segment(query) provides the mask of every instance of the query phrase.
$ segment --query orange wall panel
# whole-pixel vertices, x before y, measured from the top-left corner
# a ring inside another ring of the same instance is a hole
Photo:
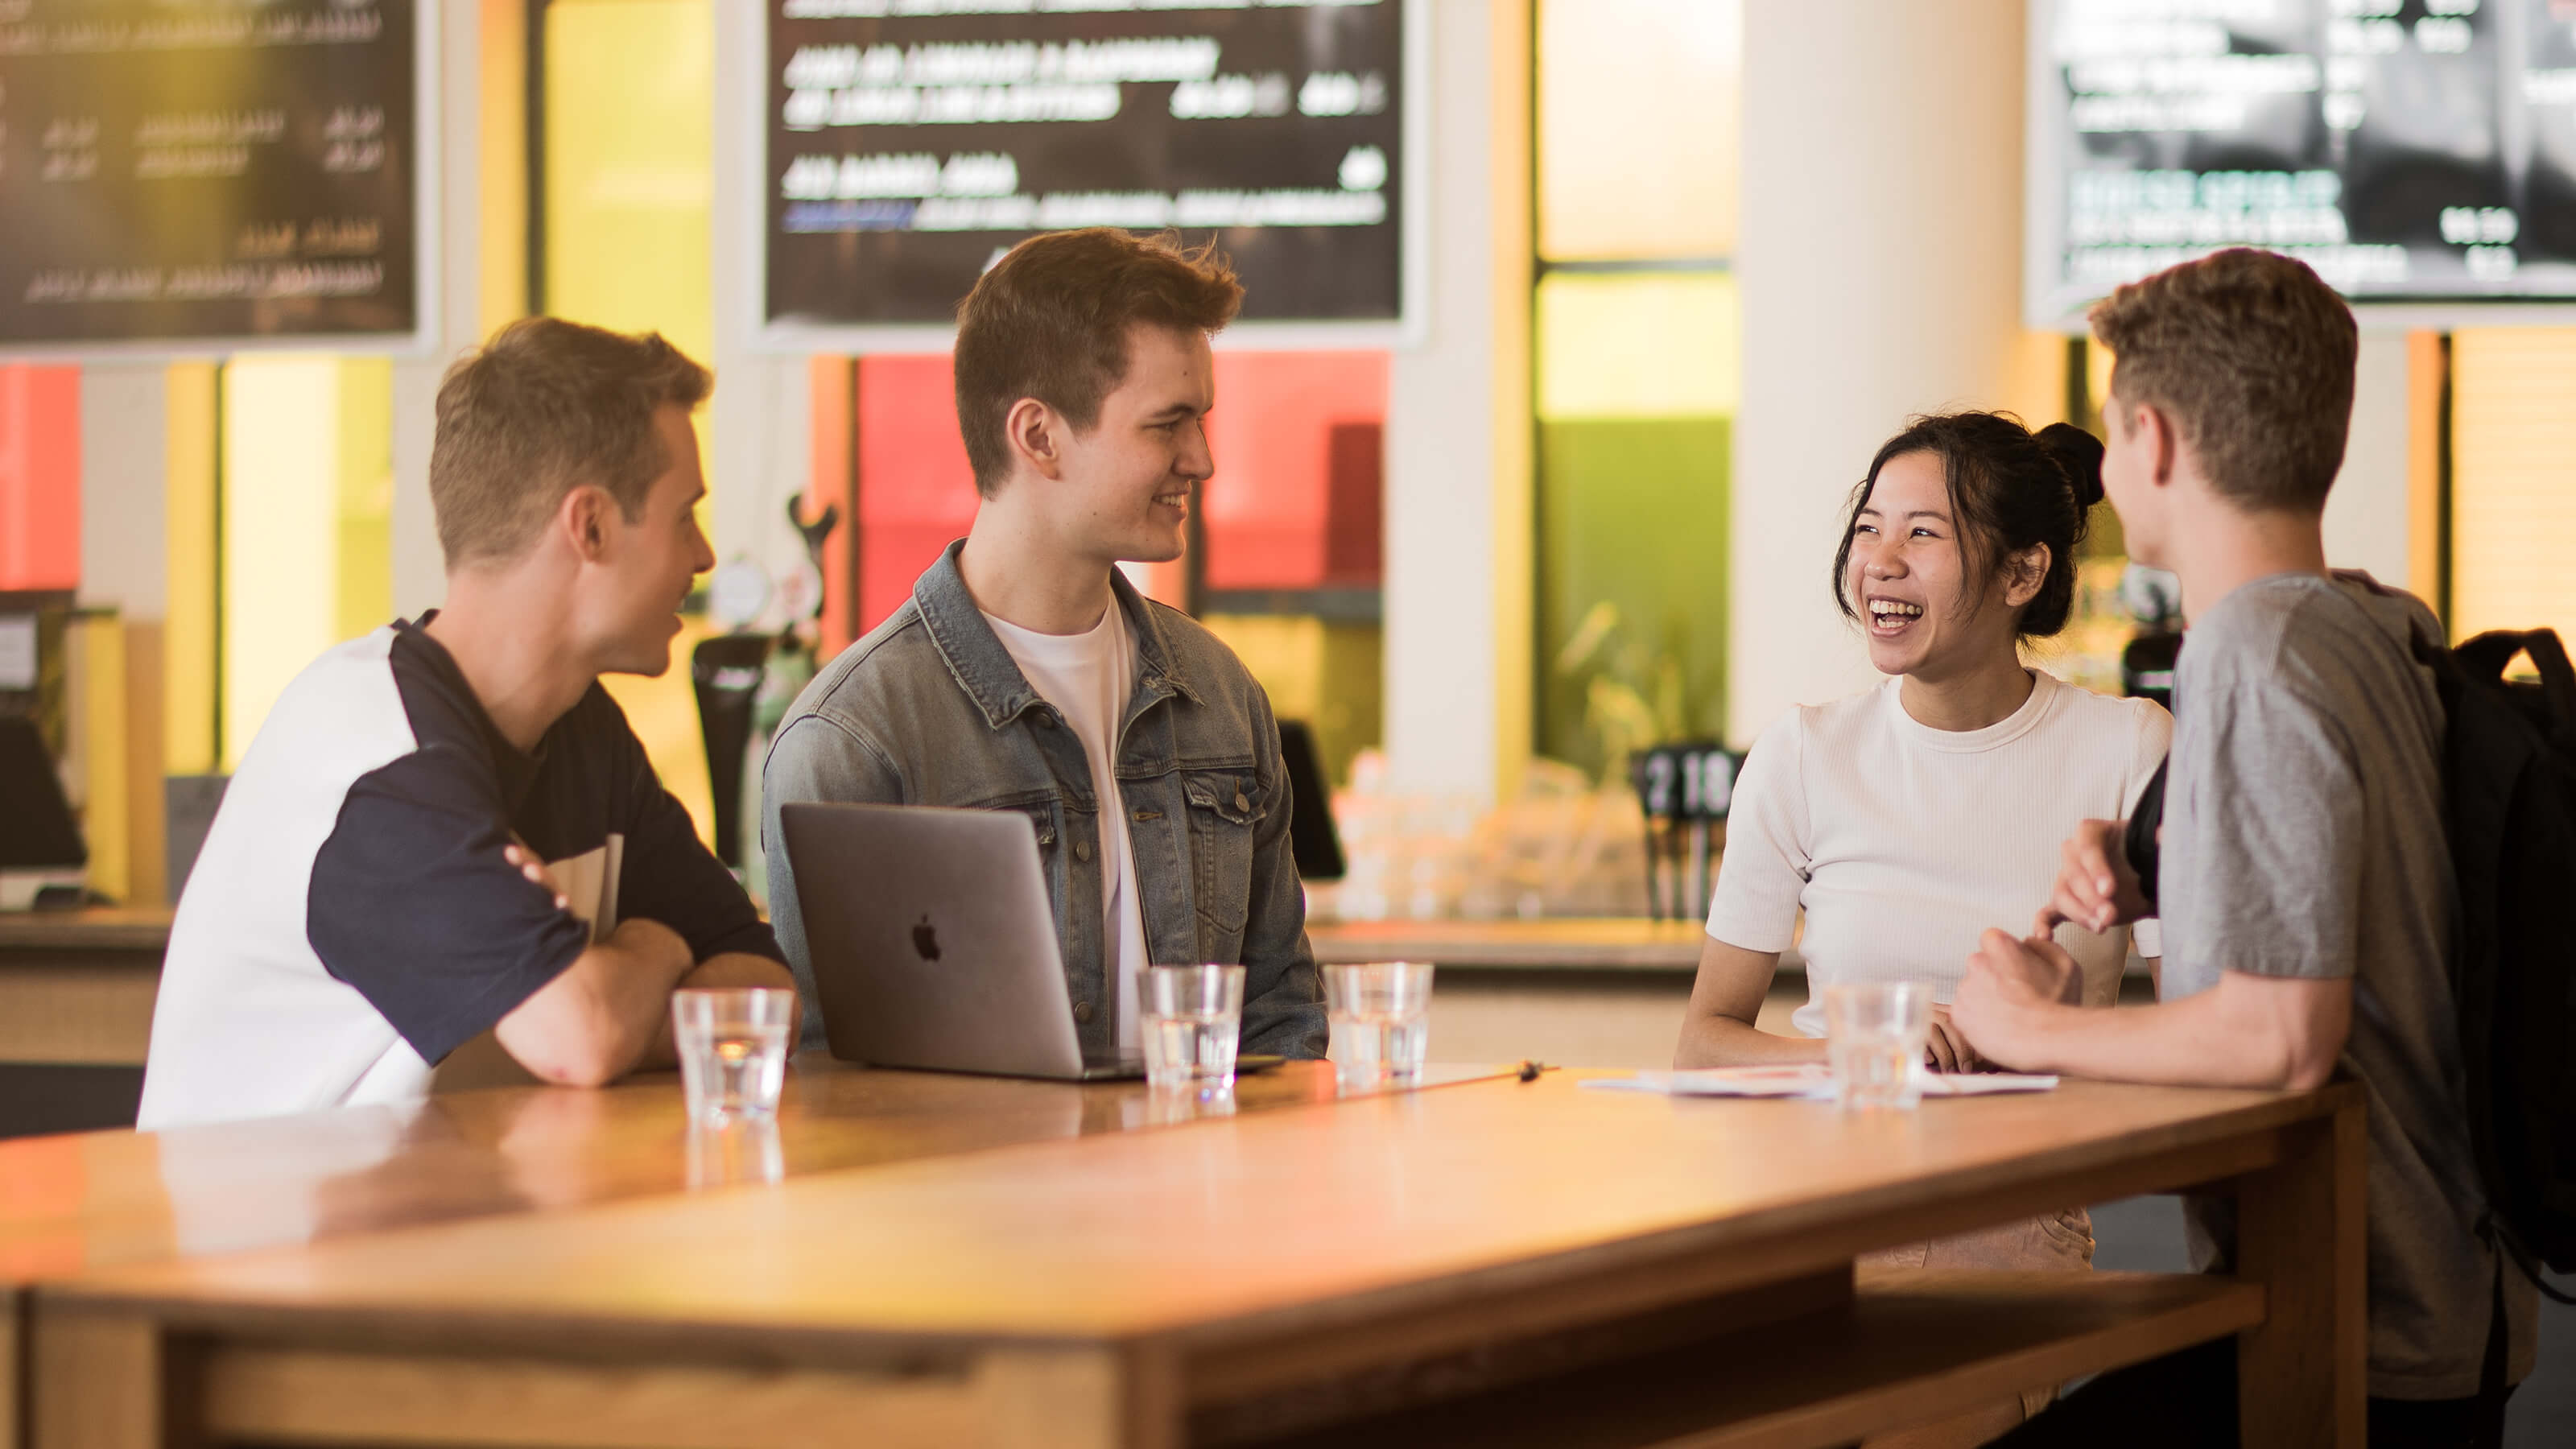
[[[74,366],[0,365],[0,590],[67,590],[79,587],[81,555],[79,369]]]

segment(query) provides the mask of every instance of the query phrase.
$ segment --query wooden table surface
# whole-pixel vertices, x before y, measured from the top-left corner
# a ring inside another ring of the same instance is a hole
[[[1850,1299],[1854,1254],[2077,1203],[2237,1178],[2249,1282],[2072,1275],[1909,1300],[1911,1353],[1940,1358],[1909,1387],[1878,1353],[1821,1355],[1846,1381],[1800,1391],[1729,1443],[1827,1443],[1987,1396],[2244,1329],[2255,1442],[2356,1443],[2360,1395],[2360,1093],[2348,1085],[2302,1094],[2070,1085],[2051,1094],[1929,1101],[1916,1113],[1848,1114],[1810,1103],[1686,1100],[1584,1089],[1574,1072],[1198,1121],[1174,1130],[1042,1141],[712,1192],[371,1232],[304,1246],[107,1267],[40,1290],[39,1394],[90,1385],[95,1402],[152,1404],[146,1419],[51,1416],[39,1397],[37,1445],[158,1443],[165,1410],[227,1434],[374,1441],[400,1418],[482,1428],[566,1443],[528,1405],[557,1404],[567,1436],[647,1381],[730,1405],[719,1417],[649,1443],[819,1443],[809,1415],[835,1405],[835,1432],[928,1442],[972,1429],[989,1442],[1165,1446],[1295,1427],[1336,1404],[1430,1392],[1397,1368],[1463,1354],[1480,1374],[1517,1334],[1581,1358],[1562,1336],[1606,1324],[1671,1339],[1678,1314],[1700,1335],[1803,1314],[1849,1348],[1894,1309],[1814,1316]],[[169,1408],[172,1344],[207,1346],[204,1406]],[[801,1410],[758,1405],[787,1372]]]
[[[1250,1114],[1337,1099],[1330,1064],[1300,1061],[1239,1079],[1229,1102],[1153,1095],[1140,1081],[1082,1084],[851,1067],[815,1050],[791,1066],[774,1126],[692,1131],[686,1119],[676,1073],[650,1073],[601,1091],[522,1086],[457,1092],[405,1106],[362,1107],[145,1133],[108,1131],[0,1142],[0,1296],[11,1287],[116,1265],[285,1245],[456,1219],[556,1209],[1170,1124],[1226,1112]],[[1432,1064],[1427,1087],[1499,1075],[1506,1067]]]

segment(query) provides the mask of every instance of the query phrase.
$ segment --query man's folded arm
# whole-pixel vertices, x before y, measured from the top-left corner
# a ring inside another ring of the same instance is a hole
[[[697,969],[686,942],[665,924],[638,917],[621,923],[606,939],[588,946],[565,970],[502,1017],[494,1028],[495,1037],[512,1058],[541,1080],[558,1085],[593,1087],[607,1084],[643,1064],[658,1049],[668,1065],[671,991]]]

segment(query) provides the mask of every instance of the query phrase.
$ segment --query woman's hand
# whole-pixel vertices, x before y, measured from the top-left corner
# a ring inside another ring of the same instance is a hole
[[[1984,1070],[1987,1064],[1969,1044],[1964,1034],[1954,1021],[1950,1007],[1936,1003],[1933,1007],[1926,1049],[1926,1061],[1933,1071],[1944,1073],[1966,1073]]]

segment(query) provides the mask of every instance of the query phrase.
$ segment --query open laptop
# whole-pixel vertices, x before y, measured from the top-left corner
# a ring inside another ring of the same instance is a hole
[[[1086,1061],[1079,1045],[1032,823],[1022,812],[791,802],[780,811],[831,1054],[840,1059],[876,1065],[1074,1080],[1101,1080],[1143,1076],[1141,1055]]]

